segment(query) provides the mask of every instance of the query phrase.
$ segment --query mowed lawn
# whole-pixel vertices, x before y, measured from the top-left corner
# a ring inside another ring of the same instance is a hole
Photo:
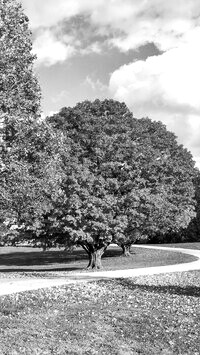
[[[200,271],[187,272],[148,276],[142,276],[130,279],[104,280],[31,291],[0,297],[0,355],[32,355],[99,354],[124,355],[129,354],[176,355],[200,355],[200,309],[199,305],[200,289]],[[44,253],[39,250],[31,248],[0,248],[0,277],[30,276],[37,277],[55,274],[56,276],[79,271],[87,266],[87,255],[79,248],[71,254],[67,253],[62,250],[51,250]],[[181,262],[192,261],[192,257],[181,253],[138,248],[132,248],[132,256],[128,258],[122,257],[120,248],[112,246],[107,251],[103,260],[103,267],[109,270],[113,269],[132,268],[171,264]],[[196,244],[189,248],[198,249]]]
[[[0,247],[0,278],[11,276],[17,273],[18,276],[26,276],[26,274],[39,275],[46,275],[50,272],[55,272],[57,276],[57,273],[69,273],[85,271],[88,263],[88,256],[82,248],[77,248],[71,253],[65,251],[60,249],[54,249],[44,252],[40,249],[25,247]],[[132,256],[123,258],[121,248],[112,245],[108,248],[103,257],[102,262],[104,270],[114,270],[134,268],[141,268],[146,267],[167,265],[185,262],[189,262],[195,260],[193,256],[181,254],[182,253],[168,251],[138,248],[132,247]]]
[[[5,296],[0,296],[0,355],[12,354],[19,355],[23,354],[30,355],[103,354],[108,354],[173,355],[200,355],[200,309],[199,305],[200,289],[200,270],[190,272],[178,273],[150,276],[143,276],[131,279],[100,281],[82,284],[77,284]]]
[[[169,247],[178,248],[191,249],[200,250],[200,242],[194,242],[188,243],[189,242],[185,243],[177,243],[161,244],[155,244],[155,246]]]

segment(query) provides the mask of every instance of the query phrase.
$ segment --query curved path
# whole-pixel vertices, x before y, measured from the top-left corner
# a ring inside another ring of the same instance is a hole
[[[28,279],[24,280],[20,279],[4,279],[0,280],[0,295],[6,295],[30,290],[34,290],[42,288],[65,285],[72,283],[77,283],[109,278],[127,278],[145,275],[159,274],[163,273],[180,272],[194,270],[200,270],[200,250],[178,248],[164,247],[140,245],[134,245],[133,248],[149,248],[154,249],[167,250],[175,252],[179,252],[187,254],[192,255],[198,259],[192,262],[172,265],[151,267],[146,268],[130,269],[110,271],[101,271],[93,272],[77,273],[65,276],[67,278],[58,278]]]

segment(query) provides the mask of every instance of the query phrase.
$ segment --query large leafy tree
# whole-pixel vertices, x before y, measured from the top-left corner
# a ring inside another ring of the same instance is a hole
[[[54,129],[63,133],[71,140],[73,148],[73,156],[76,161],[70,171],[67,163],[61,187],[64,200],[60,207],[62,230],[66,232],[67,240],[80,245],[89,253],[90,265],[100,267],[100,257],[111,241],[118,243],[125,251],[129,251],[131,244],[144,233],[151,235],[158,232],[176,231],[186,226],[194,215],[194,189],[193,185],[194,169],[194,164],[190,153],[180,145],[177,144],[176,137],[159,122],[152,122],[149,118],[136,120],[127,108],[125,104],[110,100],[101,101],[97,100],[92,103],[87,101],[77,105],[73,108],[63,108],[58,115],[48,118]]]
[[[0,183],[1,187],[0,214],[5,218],[8,214],[11,216],[13,209],[13,201],[20,201],[14,199],[12,193],[15,185],[19,187],[23,187],[23,180],[31,181],[31,177],[27,175],[30,170],[24,161],[16,154],[17,149],[21,149],[19,144],[27,137],[21,133],[27,130],[31,131],[33,126],[40,114],[40,89],[33,67],[35,57],[32,52],[32,45],[31,34],[27,17],[24,13],[21,4],[16,0],[0,0]],[[20,182],[20,176],[23,178]]]
[[[112,100],[96,101],[92,103],[86,101],[72,108],[65,108],[45,122],[29,126],[22,124],[20,130],[16,136],[10,153],[10,175],[6,182],[4,192],[4,204],[9,203],[7,210],[12,212],[25,236],[37,243],[42,241],[51,246],[58,244],[68,247],[75,244],[81,245],[87,252],[89,256],[89,267],[101,267],[101,257],[111,241],[118,243],[127,254],[131,245],[143,234],[153,235],[159,233],[175,232],[187,226],[194,213],[193,186],[194,166],[190,153],[177,143],[174,135],[166,130],[165,126],[147,119],[136,120],[124,104]]]
[[[34,122],[30,126],[22,124],[20,132],[16,135],[15,139],[12,143],[12,148],[8,151],[4,160],[6,164],[5,165],[1,175],[0,208],[0,218],[11,225],[14,224],[18,225],[20,229],[20,235],[21,241],[28,238],[37,243],[44,235],[41,226],[45,217],[54,207],[54,203],[55,196],[59,195],[59,183],[61,176],[60,157],[62,153],[63,145],[65,141],[60,134],[58,137],[49,125],[44,122]],[[67,154],[67,142],[64,146],[65,154]]]
[[[38,117],[40,109],[40,89],[36,78],[33,71],[33,65],[35,57],[32,52],[32,46],[31,33],[28,26],[29,26],[28,18],[24,13],[21,4],[16,0],[0,0],[0,126],[1,130],[0,135],[2,140],[9,142],[17,129],[17,124],[21,121],[28,120],[29,122]]]

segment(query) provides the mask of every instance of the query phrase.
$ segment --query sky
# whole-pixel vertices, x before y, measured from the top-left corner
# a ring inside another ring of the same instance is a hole
[[[125,102],[136,118],[148,117],[154,120],[163,122],[167,128],[175,133],[179,142],[191,151],[198,167],[200,168],[200,11],[199,0],[93,0],[22,0],[24,11],[28,15],[33,36],[33,50],[37,55],[35,66],[42,90],[43,99],[42,103],[43,115],[49,115],[67,106],[73,106],[79,101],[109,98]]]

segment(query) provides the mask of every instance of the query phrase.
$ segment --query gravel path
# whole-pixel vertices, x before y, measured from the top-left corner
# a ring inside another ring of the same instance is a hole
[[[192,262],[172,265],[143,268],[134,269],[130,269],[111,271],[100,271],[80,273],[76,273],[68,275],[64,278],[41,278],[34,279],[32,278],[24,280],[15,278],[16,279],[4,279],[0,280],[0,296],[15,293],[42,288],[65,285],[71,283],[92,281],[107,278],[127,278],[134,277],[142,275],[148,275],[164,273],[178,272],[194,270],[200,270],[200,250],[167,247],[149,246],[134,245],[133,247],[138,248],[149,248],[154,249],[167,250],[175,252],[179,252],[192,255],[198,259]]]

